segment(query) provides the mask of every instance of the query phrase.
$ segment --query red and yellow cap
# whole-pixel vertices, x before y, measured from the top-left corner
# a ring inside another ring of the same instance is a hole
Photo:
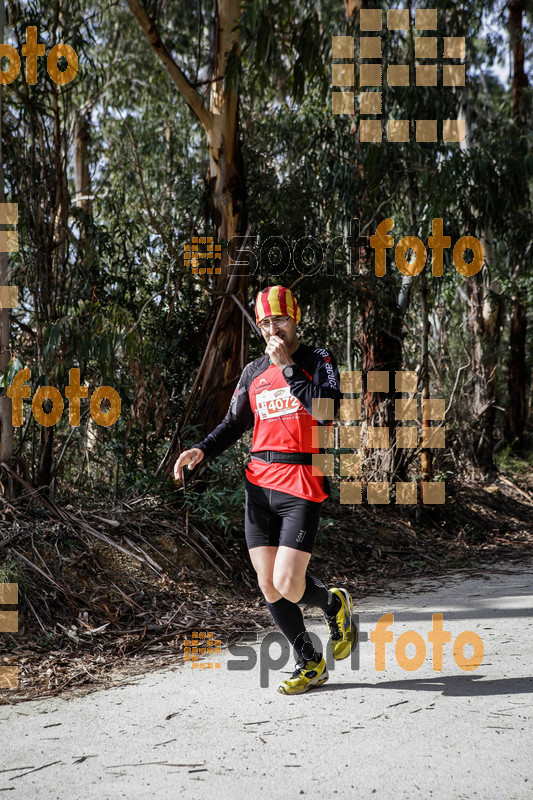
[[[300,322],[301,313],[291,289],[279,285],[269,287],[257,294],[255,305],[256,322],[258,323],[266,317],[275,316],[288,316],[295,320],[296,324]]]

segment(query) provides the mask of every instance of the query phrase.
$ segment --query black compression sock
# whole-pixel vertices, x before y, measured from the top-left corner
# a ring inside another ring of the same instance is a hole
[[[289,601],[286,598],[282,597],[273,603],[266,601],[268,609],[274,621],[288,640],[292,646],[297,638],[306,632],[304,620],[302,612],[298,605]]]
[[[332,594],[332,592],[328,590],[328,603],[325,612],[327,616],[332,616],[336,614],[340,609],[342,604],[340,598],[336,595]]]
[[[321,660],[321,655],[317,654],[308,633],[305,628],[304,618],[301,610],[298,605],[282,597],[273,603],[266,601],[266,604],[273,619],[299,655],[306,660]]]
[[[317,653],[310,637],[309,633],[306,631],[302,634],[300,634],[294,644],[294,648],[300,657],[307,661],[311,660],[316,662],[320,662],[322,658],[322,653]]]
[[[328,608],[330,607],[330,593],[322,582],[317,578],[306,574],[306,587],[304,593],[298,602],[307,605],[314,607],[318,607],[325,613],[329,614]]]

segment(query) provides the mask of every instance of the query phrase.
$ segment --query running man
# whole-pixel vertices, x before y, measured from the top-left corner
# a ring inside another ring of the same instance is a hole
[[[250,557],[272,618],[298,654],[296,668],[290,679],[282,681],[277,690],[284,694],[298,694],[325,683],[329,678],[323,654],[316,651],[306,629],[300,604],[321,608],[329,629],[332,654],[336,660],[345,659],[356,645],[357,633],[352,621],[353,604],[350,594],[343,588],[327,588],[319,579],[306,573],[318,527],[321,505],[328,495],[322,474],[313,474],[311,454],[319,452],[311,430],[321,423],[312,416],[312,399],[331,398],[337,411],[341,395],[339,374],[334,357],[323,348],[314,348],[300,343],[295,332],[301,313],[292,291],[282,286],[272,286],[258,293],[255,305],[256,319],[266,342],[265,355],[248,364],[242,372],[225,419],[200,443],[181,454],[174,466],[174,477],[179,483],[183,467],[194,468],[202,459],[215,457],[238,440],[246,430],[253,428],[253,441],[245,478],[245,535]]]

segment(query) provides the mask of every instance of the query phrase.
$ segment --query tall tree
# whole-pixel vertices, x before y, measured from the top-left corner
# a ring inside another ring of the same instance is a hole
[[[247,225],[246,185],[240,139],[238,78],[235,72],[240,54],[240,0],[215,0],[213,23],[214,31],[210,81],[209,108],[205,107],[202,97],[179,65],[162,39],[156,20],[150,17],[139,0],[127,1],[150,45],[161,61],[205,133],[209,163],[207,179],[210,196],[211,221],[216,232],[216,241],[228,243],[236,237],[245,237]],[[229,258],[234,260],[238,248],[233,240],[228,253],[223,249],[220,275],[214,279],[214,309],[216,316],[207,351],[195,383],[195,388],[201,387],[194,420],[205,434],[218,423],[226,410],[235,385],[243,366],[243,357],[246,353],[248,328],[242,325],[242,311],[229,295],[234,294],[243,305],[247,300],[247,275],[232,276]]]
[[[11,402],[3,388],[0,395],[0,461],[5,462],[12,457],[14,431],[12,423]],[[10,359],[10,309],[0,304],[0,375],[6,375]],[[3,163],[4,158],[2,141],[3,129],[3,94],[4,88],[0,83],[0,203],[5,204],[4,168]],[[0,287],[7,287],[9,283],[8,252],[0,252]],[[0,0],[0,43],[4,43],[5,17],[5,11],[4,0]],[[3,490],[9,497],[11,493],[9,479],[1,481]]]
[[[527,383],[526,350],[527,314],[522,283],[524,272],[524,254],[527,248],[531,249],[531,233],[524,235],[524,228],[519,223],[510,252],[510,265],[514,284],[510,315],[509,365],[508,380],[509,401],[507,422],[508,435],[515,450],[520,453],[523,448],[523,435],[527,419],[527,404],[526,399]],[[512,94],[512,117],[514,124],[514,136],[518,157],[525,159],[527,152],[527,142],[525,134],[527,129],[527,117],[525,89],[529,86],[524,64],[524,46],[523,19],[527,0],[510,0],[507,4],[509,15],[508,21],[510,45],[513,59]],[[519,171],[519,179],[515,188],[517,217],[519,221],[525,212],[531,220],[529,191],[525,171]]]
[[[472,336],[471,362],[472,386],[472,411],[476,424],[476,430],[479,435],[474,450],[474,456],[478,466],[487,472],[494,468],[493,452],[494,442],[495,409],[499,347],[502,325],[502,305],[501,298],[491,285],[488,271],[486,269],[468,279],[467,288],[469,303],[468,323]]]

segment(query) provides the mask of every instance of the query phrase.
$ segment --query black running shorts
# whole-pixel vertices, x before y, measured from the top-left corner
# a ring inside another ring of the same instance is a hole
[[[318,528],[320,512],[322,502],[312,501],[275,490],[259,487],[245,478],[245,537],[249,549],[260,546],[278,546],[282,545],[306,552],[311,553]]]

